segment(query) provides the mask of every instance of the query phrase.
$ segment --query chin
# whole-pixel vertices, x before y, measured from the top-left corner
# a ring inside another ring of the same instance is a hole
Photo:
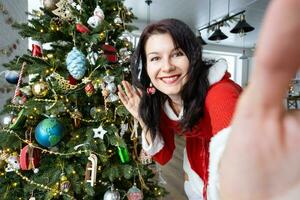
[[[169,89],[165,90],[160,90],[160,91],[168,96],[176,96],[181,95],[180,90],[172,90]]]

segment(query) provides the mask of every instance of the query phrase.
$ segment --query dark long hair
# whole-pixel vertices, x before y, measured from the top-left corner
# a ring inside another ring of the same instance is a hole
[[[171,35],[175,47],[181,48],[188,58],[190,64],[187,75],[188,80],[182,88],[181,95],[184,105],[184,111],[181,123],[182,133],[192,128],[204,114],[204,103],[209,85],[207,77],[208,75],[208,70],[213,63],[202,60],[202,45],[193,32],[186,24],[179,20],[175,19],[166,19],[150,24],[146,27],[140,37],[140,39],[135,52],[132,57],[131,68],[133,85],[141,89],[142,91],[142,95],[139,110],[139,114],[146,125],[150,130],[153,139],[159,129],[160,116],[163,103],[167,100],[168,96],[159,91],[152,95],[147,94],[146,90],[150,83],[150,79],[147,73],[146,67],[146,60],[145,45],[150,36],[156,34],[162,34],[167,33]]]

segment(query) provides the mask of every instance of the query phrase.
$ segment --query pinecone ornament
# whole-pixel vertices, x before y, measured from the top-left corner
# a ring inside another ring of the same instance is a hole
[[[67,68],[69,72],[76,80],[80,80],[84,76],[86,69],[86,64],[85,55],[81,52],[75,47],[73,47],[72,51],[69,52],[66,59]]]

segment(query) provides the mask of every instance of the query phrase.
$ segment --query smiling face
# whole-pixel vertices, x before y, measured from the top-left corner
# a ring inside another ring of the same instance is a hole
[[[168,96],[172,99],[176,99],[180,98],[181,90],[183,86],[187,81],[187,75],[189,67],[189,62],[188,58],[183,51],[175,46],[171,36],[168,32],[163,34],[154,34],[150,36],[146,42],[145,46],[146,60],[147,72],[149,76],[151,81],[156,88]]]

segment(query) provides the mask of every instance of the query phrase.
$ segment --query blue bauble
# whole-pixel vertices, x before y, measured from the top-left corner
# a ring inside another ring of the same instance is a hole
[[[72,51],[69,52],[66,59],[67,68],[69,72],[76,80],[80,80],[84,76],[87,66],[86,68],[86,64],[85,55],[77,49],[78,48],[73,47]]]
[[[45,119],[38,124],[35,130],[35,137],[38,143],[43,146],[46,147],[52,147],[59,143],[63,136],[64,127],[63,126],[56,118],[49,118]]]
[[[5,77],[6,81],[12,84],[17,84],[18,82],[19,77],[19,73],[16,71],[8,71],[5,73]]]

